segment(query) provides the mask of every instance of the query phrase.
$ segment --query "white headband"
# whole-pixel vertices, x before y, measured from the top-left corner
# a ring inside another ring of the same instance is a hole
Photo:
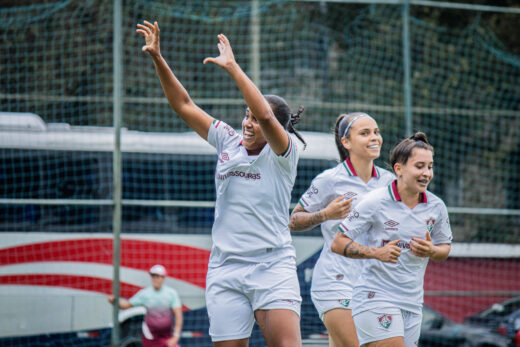
[[[358,119],[362,117],[370,117],[370,118],[372,117],[367,114],[362,113],[362,114],[359,115],[354,117],[348,124],[344,132],[342,137],[345,137],[347,134],[350,128],[354,122]]]

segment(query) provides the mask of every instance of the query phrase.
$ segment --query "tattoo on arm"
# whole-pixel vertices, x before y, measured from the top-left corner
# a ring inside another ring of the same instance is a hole
[[[325,219],[324,212],[320,211],[314,213],[310,213],[305,211],[298,211],[292,214],[290,219],[289,228],[294,231],[304,231],[322,223]]]
[[[347,251],[349,247],[353,244],[353,241],[352,240],[344,247],[343,254],[346,258],[347,256]]]
[[[351,258],[358,259],[364,259],[373,258],[373,255],[375,251],[375,248],[362,245],[359,244],[352,241],[350,243],[346,245],[343,252],[344,256]]]

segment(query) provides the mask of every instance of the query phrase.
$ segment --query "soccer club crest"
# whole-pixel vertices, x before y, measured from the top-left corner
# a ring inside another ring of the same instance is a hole
[[[431,218],[430,218],[426,220],[427,231],[430,233],[432,232],[435,221],[435,219]]]
[[[337,301],[339,302],[339,304],[346,308],[348,308],[350,303],[350,299],[341,299]]]
[[[383,328],[388,329],[390,326],[392,322],[392,316],[387,314],[382,314],[384,315],[380,316],[377,318],[379,323]]]

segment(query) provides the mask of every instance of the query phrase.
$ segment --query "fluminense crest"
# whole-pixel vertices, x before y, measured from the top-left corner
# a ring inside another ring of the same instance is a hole
[[[426,220],[426,224],[428,232],[432,233],[431,232],[433,229],[433,227],[435,223],[435,219],[431,218],[430,218]]]
[[[383,314],[385,315],[380,316],[377,318],[379,323],[382,327],[386,329],[389,328],[392,322],[392,316],[387,314]]]

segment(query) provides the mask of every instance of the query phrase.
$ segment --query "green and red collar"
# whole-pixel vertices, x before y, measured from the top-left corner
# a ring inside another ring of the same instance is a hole
[[[394,180],[391,185],[388,185],[388,191],[393,201],[402,201],[397,189],[397,180]],[[420,193],[420,203],[427,203],[427,197],[426,192],[422,192],[424,193]]]
[[[347,157],[345,161],[342,163],[347,172],[348,172],[349,176],[357,176],[357,174],[350,160],[351,159]],[[375,165],[373,165],[372,173],[372,177],[379,178],[380,176],[379,170],[377,169]]]

